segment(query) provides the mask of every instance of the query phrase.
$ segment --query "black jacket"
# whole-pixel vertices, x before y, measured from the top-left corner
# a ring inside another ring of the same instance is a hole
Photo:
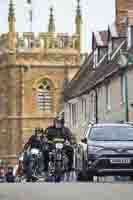
[[[35,148],[40,149],[41,147],[41,141],[39,141],[37,140],[35,135],[32,135],[29,139],[25,146],[24,145],[24,149],[25,151],[28,147],[32,148]]]
[[[72,133],[71,132],[68,128],[64,127],[60,128],[56,128],[53,126],[54,127],[49,127],[45,130],[45,134],[47,135],[48,140],[53,140],[55,138],[63,138],[63,139],[71,141],[72,137]]]

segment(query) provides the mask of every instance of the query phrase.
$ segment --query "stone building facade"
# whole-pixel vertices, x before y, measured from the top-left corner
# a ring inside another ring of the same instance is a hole
[[[10,0],[8,21],[9,25],[9,33],[0,35],[0,158],[7,159],[13,161],[15,161],[19,152],[21,152],[23,144],[24,144],[33,132],[36,127],[45,128],[53,122],[53,118],[62,110],[64,100],[63,95],[64,89],[66,85],[73,77],[80,67],[81,35],[82,19],[79,0],[77,2],[77,6],[75,22],[75,33],[71,36],[64,33],[56,33],[54,21],[53,10],[51,7],[50,11],[49,24],[47,33],[40,33],[36,34],[31,32],[22,33],[22,34],[16,32],[16,20],[13,2]]]

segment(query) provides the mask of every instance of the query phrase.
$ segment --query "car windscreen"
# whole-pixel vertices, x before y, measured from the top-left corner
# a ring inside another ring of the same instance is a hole
[[[104,126],[100,127],[92,127],[89,135],[89,140],[98,141],[133,141],[133,127],[116,126]]]

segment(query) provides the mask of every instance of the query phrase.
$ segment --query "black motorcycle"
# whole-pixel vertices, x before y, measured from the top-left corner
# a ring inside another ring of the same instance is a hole
[[[48,174],[49,180],[57,182],[60,182],[62,179],[64,175],[65,171],[65,170],[67,167],[68,160],[64,150],[64,139],[57,138],[53,140],[53,147],[49,153],[49,163]]]

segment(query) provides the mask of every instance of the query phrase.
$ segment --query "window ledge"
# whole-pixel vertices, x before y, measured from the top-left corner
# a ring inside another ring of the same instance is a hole
[[[120,104],[121,106],[125,105],[125,102],[122,102],[121,100]]]

